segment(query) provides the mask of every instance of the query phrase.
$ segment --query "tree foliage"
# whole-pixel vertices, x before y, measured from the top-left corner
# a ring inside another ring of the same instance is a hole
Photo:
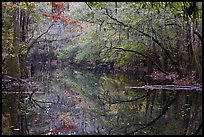
[[[175,71],[182,77],[184,73],[189,73],[189,70],[194,70],[198,71],[196,66],[188,62],[189,59],[193,61],[196,54],[201,57],[201,52],[199,53],[192,52],[192,43],[189,41],[192,37],[190,33],[190,28],[189,24],[192,20],[197,23],[197,25],[192,32],[197,36],[198,48],[201,48],[201,29],[202,24],[201,21],[201,12],[202,4],[198,2],[197,3],[191,2],[87,2],[84,6],[76,9],[76,11],[82,13],[73,15],[83,22],[84,28],[80,42],[82,47],[76,56],[75,60],[92,61],[97,57],[97,60],[104,61],[114,61],[117,66],[135,66],[138,62],[142,62],[150,68],[152,67],[164,71]],[[200,60],[195,64],[201,64],[201,60]],[[93,53],[94,49],[99,51]],[[136,51],[134,55],[132,51]],[[188,58],[189,53],[191,56]],[[149,61],[153,66],[148,63]]]
[[[20,2],[18,5],[11,2],[6,2],[2,4],[3,25],[2,29],[3,49],[3,60],[6,60],[8,55],[13,56],[12,52],[8,51],[12,49],[13,34],[12,13],[15,8],[19,8],[22,13],[20,52],[21,56],[28,54],[38,48],[48,53],[45,49],[53,50],[58,53],[59,58],[73,60],[77,62],[114,62],[115,67],[120,67],[131,68],[139,65],[160,70],[165,73],[175,71],[182,77],[186,73],[190,73],[195,70],[201,75],[200,71],[201,61],[201,52],[202,36],[201,34],[202,30],[201,13],[202,3],[198,2],[89,2],[81,3],[59,2]],[[52,45],[49,47],[46,43],[50,43]],[[26,18],[30,21],[26,22],[24,18]]]

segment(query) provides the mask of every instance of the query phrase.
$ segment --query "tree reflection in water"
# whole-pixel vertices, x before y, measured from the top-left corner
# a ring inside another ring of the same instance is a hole
[[[131,75],[115,74],[95,74],[85,71],[76,69],[76,70],[65,68],[63,69],[56,69],[51,72],[41,71],[35,75],[33,81],[38,84],[39,88],[45,92],[45,94],[37,94],[33,96],[34,101],[41,107],[31,108],[32,112],[32,116],[30,118],[31,127],[30,128],[30,134],[109,134],[113,134],[117,135],[130,134],[141,135],[146,134],[151,135],[184,134],[188,135],[195,134],[202,134],[202,129],[201,125],[202,121],[202,100],[200,92],[190,91],[179,91],[157,90],[125,89],[125,86],[140,86],[145,85],[146,81]]]

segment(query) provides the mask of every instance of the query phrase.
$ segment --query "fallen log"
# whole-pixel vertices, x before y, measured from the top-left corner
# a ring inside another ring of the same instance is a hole
[[[22,91],[24,92],[17,92],[19,91],[15,92],[8,91],[4,91],[1,93],[8,94],[26,94],[30,95],[32,93],[34,92]],[[46,94],[43,92],[35,92],[35,94]]]
[[[198,85],[194,86],[195,85],[191,86],[186,86],[172,85],[144,85],[146,86],[134,87],[124,87],[127,89],[138,89],[153,90],[157,90],[161,89],[170,90],[191,90],[202,91],[202,85]]]
[[[1,92],[4,93],[9,93],[7,94],[12,93],[10,94],[17,93],[22,93],[24,94],[31,93],[35,90],[37,90],[37,88],[34,83],[29,81],[30,80],[17,78],[2,73],[2,88]],[[28,89],[30,90],[27,90]]]

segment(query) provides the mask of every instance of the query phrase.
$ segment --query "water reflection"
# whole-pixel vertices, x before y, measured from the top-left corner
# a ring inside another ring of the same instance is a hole
[[[29,112],[29,121],[30,125],[29,130],[29,134],[58,134],[62,135],[73,134],[113,134],[117,135],[130,134],[140,135],[147,134],[153,135],[158,134],[194,134],[197,130],[200,135],[202,132],[202,127],[200,131],[199,127],[202,121],[202,97],[200,92],[190,91],[179,91],[157,90],[125,89],[126,86],[142,86],[147,82],[140,77],[131,75],[117,74],[95,74],[83,70],[67,68],[57,69],[51,71],[40,71],[34,74],[33,81],[39,86],[38,89],[46,94],[36,94],[32,96],[36,105],[30,103]]]
[[[25,110],[26,104],[24,100],[25,99],[25,95],[21,94],[11,93],[8,94],[3,94],[2,97],[2,135],[21,135],[28,134],[28,131],[26,117],[26,108]]]

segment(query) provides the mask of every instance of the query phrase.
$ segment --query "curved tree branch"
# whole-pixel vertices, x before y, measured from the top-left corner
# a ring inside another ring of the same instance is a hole
[[[169,107],[173,104],[179,93],[180,92],[176,92],[175,97],[174,98],[170,100],[170,99],[169,97],[170,102],[169,100],[168,102],[164,107],[164,108],[161,113],[160,115],[159,115],[154,119],[146,124],[142,127],[133,131],[130,133],[128,134],[132,134],[142,129],[146,128],[150,126],[163,116],[169,109]],[[129,125],[128,127],[137,125],[139,124],[135,124],[133,125]]]
[[[41,34],[34,40],[32,42],[28,48],[27,51],[26,56],[27,58],[28,53],[29,53],[31,48],[32,48],[39,38],[40,38],[49,31],[54,24],[53,22],[51,26],[49,26],[49,27],[45,32]]]
[[[201,46],[203,42],[201,34],[196,30],[195,29],[194,34],[196,34],[197,35],[201,42]]]
[[[154,62],[156,61],[152,61],[154,60],[150,57],[144,54],[134,50],[125,49],[121,48],[113,47],[113,49],[115,49],[129,52],[133,52],[138,54],[149,59],[153,64],[155,64],[156,67],[161,71],[167,75],[169,75],[169,73],[168,73],[161,68],[157,63]]]
[[[111,104],[116,104],[120,103],[129,102],[137,101],[151,95],[153,93],[151,92],[150,92],[145,95],[139,97],[135,99],[128,100],[124,100],[120,101],[111,102]]]
[[[131,29],[135,30],[141,34],[149,38],[152,38],[153,41],[163,49],[167,56],[170,60],[174,66],[177,72],[180,74],[180,70],[178,66],[177,65],[177,64],[172,58],[168,50],[165,48],[163,46],[158,40],[146,33],[142,31],[138,30],[135,28],[122,22],[115,18],[111,16],[109,15],[111,14],[109,14],[107,9],[105,9],[106,11],[107,12],[102,14],[106,15],[113,20],[114,20],[119,23],[126,27],[130,28]]]

